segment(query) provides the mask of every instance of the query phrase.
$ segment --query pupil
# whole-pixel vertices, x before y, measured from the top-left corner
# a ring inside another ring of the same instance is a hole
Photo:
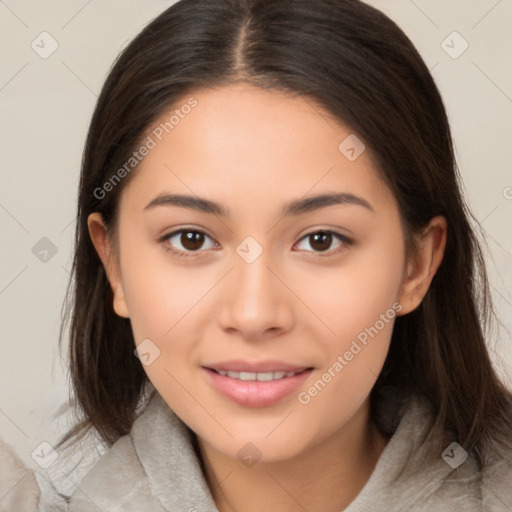
[[[199,249],[202,245],[204,241],[204,236],[202,233],[194,232],[183,232],[181,236],[181,242],[184,247],[189,250],[195,250]]]
[[[313,239],[313,243],[310,245],[315,249],[321,251],[325,251],[330,247],[332,239],[332,235],[329,233],[319,232],[321,233],[316,233],[312,235]],[[315,246],[316,243],[316,248]]]

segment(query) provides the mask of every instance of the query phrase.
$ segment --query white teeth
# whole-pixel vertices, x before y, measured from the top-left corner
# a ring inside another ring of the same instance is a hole
[[[247,372],[240,372],[239,375],[239,379],[245,381],[251,380],[255,380],[256,378],[257,373]]]
[[[267,372],[265,373],[258,373],[257,376],[257,380],[260,381],[270,381],[274,379],[274,374],[271,372]]]
[[[266,381],[279,380],[286,377],[290,377],[294,376],[297,372],[285,372],[281,371],[275,372],[262,372],[258,373],[254,372],[240,372],[232,371],[216,370],[218,374],[231,378],[244,381]]]

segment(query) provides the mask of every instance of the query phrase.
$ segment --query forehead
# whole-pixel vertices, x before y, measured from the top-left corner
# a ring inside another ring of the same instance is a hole
[[[308,98],[272,90],[265,90],[249,85],[236,85],[227,87],[198,90],[182,98],[149,127],[146,134],[153,142],[152,147],[139,166],[126,194],[150,200],[157,194],[167,192],[195,194],[223,202],[226,198],[248,210],[256,202],[260,211],[263,205],[279,204],[305,195],[336,191],[365,196],[379,205],[394,201],[375,168],[369,150],[350,129]]]

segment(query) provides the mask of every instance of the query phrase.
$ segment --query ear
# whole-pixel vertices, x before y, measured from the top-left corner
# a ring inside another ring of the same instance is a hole
[[[103,264],[114,296],[113,307],[118,316],[129,318],[129,313],[126,301],[118,259],[111,241],[107,235],[104,222],[100,213],[96,212],[89,215],[88,220],[88,228],[91,239],[97,253]]]
[[[436,216],[430,222],[419,237],[416,244],[417,248],[415,253],[406,264],[406,269],[399,296],[399,301],[402,307],[399,315],[404,315],[416,309],[420,304],[427,292],[434,276],[440,265],[443,257],[446,244],[447,230],[447,224],[446,219],[442,216]]]

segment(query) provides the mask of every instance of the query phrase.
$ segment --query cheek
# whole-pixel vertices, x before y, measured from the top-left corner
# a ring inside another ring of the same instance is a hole
[[[179,407],[187,404],[187,394],[183,392],[183,386],[188,389],[194,376],[190,373],[190,367],[198,364],[201,334],[204,330],[204,324],[211,316],[203,314],[208,303],[208,295],[221,277],[207,267],[178,265],[166,251],[157,245],[145,245],[135,237],[127,233],[123,240],[121,265],[123,276],[123,286],[130,316],[130,320],[136,345],[144,343],[144,353],[151,352],[151,363],[144,365],[144,369],[154,386],[165,394],[171,406]]]
[[[121,265],[123,276],[123,285],[133,331],[137,343],[143,338],[153,338],[160,340],[167,338],[200,301],[202,297],[215,282],[211,272],[193,266],[177,265],[170,255],[159,245],[138,240],[136,236],[127,234],[123,240]]]
[[[141,356],[143,368],[149,379],[173,409],[180,411],[190,406],[190,398],[185,391],[191,387],[189,366],[196,361],[197,332],[199,331],[196,313],[201,299],[211,286],[212,276],[201,276],[190,268],[186,269],[171,264],[167,259],[167,253],[162,250],[156,252],[151,249],[139,250],[125,238],[126,248],[122,262],[124,289],[130,315],[130,320],[136,345],[143,347],[140,354],[149,354],[148,358]]]
[[[305,388],[302,403],[316,402],[312,409],[322,410],[335,404],[345,403],[349,410],[358,406],[368,395],[380,372],[388,352],[395,319],[402,307],[397,300],[401,279],[403,262],[400,247],[382,242],[372,250],[361,251],[339,268],[330,270],[328,276],[318,280],[310,278],[305,280],[302,292],[308,299],[308,304],[313,311],[318,311],[321,323],[317,319],[315,325],[328,325],[328,330],[318,328],[314,337],[322,348],[324,356],[322,366],[318,371],[312,387]]]
[[[304,426],[313,437],[335,431],[352,417],[368,397],[381,371],[388,353],[395,319],[402,306],[395,300],[396,288],[393,281],[384,280],[378,283],[369,279],[368,273],[360,276],[354,272],[349,278],[340,279],[340,284],[346,285],[345,293],[339,291],[325,307],[323,311],[327,312],[324,321],[329,324],[334,332],[324,336],[315,338],[316,342],[322,349],[322,364],[313,374],[306,385],[298,392],[297,401],[303,410]]]
[[[302,278],[296,280],[297,284],[295,289],[311,311],[318,313],[314,325],[325,326],[326,339],[330,347],[340,350],[351,340],[375,324],[389,336],[388,323],[383,327],[379,321],[382,314],[395,319],[396,312],[392,307],[399,295],[401,281],[403,260],[400,251],[391,244],[380,243],[366,250],[357,251],[350,255],[339,266],[317,272],[302,272]]]

